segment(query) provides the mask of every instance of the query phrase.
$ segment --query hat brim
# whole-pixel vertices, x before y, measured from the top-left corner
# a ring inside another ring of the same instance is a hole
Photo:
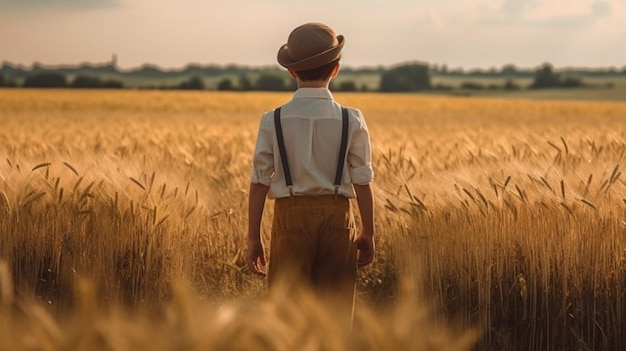
[[[288,47],[285,43],[279,50],[277,56],[278,63],[285,68],[297,71],[317,68],[329,63],[339,58],[345,42],[343,35],[337,35],[338,44],[316,55],[296,61],[291,60],[288,54]]]

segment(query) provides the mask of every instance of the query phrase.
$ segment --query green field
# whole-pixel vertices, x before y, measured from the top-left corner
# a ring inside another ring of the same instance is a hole
[[[526,89],[532,82],[532,78],[513,78],[511,80],[523,88],[516,91],[492,90],[486,89],[481,91],[473,90],[456,90],[450,94],[455,95],[477,96],[488,97],[523,98],[534,99],[557,100],[593,100],[616,101],[626,101],[626,77],[620,76],[614,77],[581,77],[586,86],[580,88],[558,89]],[[464,77],[433,77],[433,84],[443,84],[453,86],[458,89],[463,83],[469,82],[482,84],[486,87],[490,85],[496,85],[501,86],[506,83],[507,78]]]

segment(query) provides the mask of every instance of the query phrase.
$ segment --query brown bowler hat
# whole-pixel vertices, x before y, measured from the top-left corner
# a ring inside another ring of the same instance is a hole
[[[333,29],[326,25],[321,23],[309,23],[296,27],[289,36],[288,42],[280,47],[277,55],[277,59],[280,65],[286,68],[297,71],[313,69],[329,63],[339,58],[345,41],[343,35],[336,35]]]

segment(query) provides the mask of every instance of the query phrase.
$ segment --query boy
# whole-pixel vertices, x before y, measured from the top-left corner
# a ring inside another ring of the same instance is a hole
[[[342,108],[334,99],[328,88],[330,80],[338,74],[340,54],[344,44],[344,37],[336,34],[330,27],[320,23],[308,23],[293,29],[286,43],[279,49],[277,60],[297,82],[298,88],[291,101],[276,110],[265,113],[261,121],[254,153],[249,196],[249,218],[247,264],[253,273],[265,276],[265,256],[260,233],[260,226],[266,196],[275,200],[270,250],[268,280],[270,292],[280,278],[295,279],[319,292],[332,295],[334,300],[352,309],[356,279],[357,266],[364,266],[372,261],[374,253],[374,205],[370,184],[373,179],[369,133],[361,112],[353,108]],[[354,219],[349,200],[355,196],[357,200],[361,219],[360,233],[356,236]]]

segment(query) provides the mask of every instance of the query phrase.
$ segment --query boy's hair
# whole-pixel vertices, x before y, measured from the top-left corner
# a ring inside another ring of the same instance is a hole
[[[339,59],[335,60],[322,66],[313,69],[305,70],[295,71],[300,80],[305,81],[312,81],[325,80],[329,78],[334,68],[338,65]]]

